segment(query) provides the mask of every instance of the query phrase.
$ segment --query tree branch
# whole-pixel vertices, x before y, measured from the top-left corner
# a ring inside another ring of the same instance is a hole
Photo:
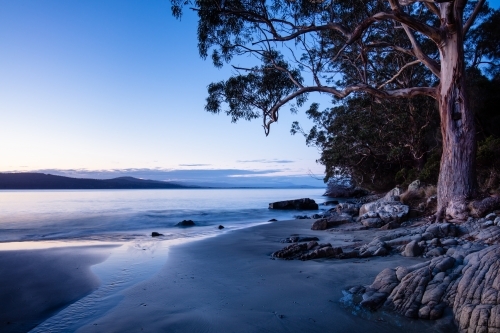
[[[464,25],[463,30],[463,36],[465,36],[473,24],[476,18],[485,2],[485,0],[479,0],[475,7],[473,12],[467,21]]]
[[[417,60],[407,63],[403,66],[400,69],[391,79],[380,85],[379,85],[377,89],[381,89],[382,88],[386,85],[394,81],[404,70],[405,69],[409,67],[420,63],[422,61],[418,60]]]
[[[367,29],[374,23],[380,21],[393,20],[409,27],[423,34],[429,38],[437,45],[439,45],[441,41],[441,37],[439,29],[434,28],[415,19],[414,18],[398,9],[394,9],[390,12],[381,12],[377,13],[370,17],[366,19],[357,26],[346,43],[346,44],[350,45],[360,38]]]
[[[319,26],[311,25],[307,27],[301,27],[293,26],[293,29],[296,29],[297,31],[287,36],[282,36],[277,33],[273,28],[270,33],[273,35],[273,39],[266,39],[257,41],[253,43],[253,45],[264,42],[269,42],[288,41],[292,40],[302,35],[307,33],[320,31],[331,30],[335,30],[339,32],[348,38],[349,38],[350,34],[345,28],[338,24],[328,23],[329,24]]]
[[[440,67],[438,63],[425,54],[422,50],[420,45],[416,39],[413,33],[409,28],[409,27],[403,24],[403,27],[412,45],[415,56],[427,67],[431,70],[431,72],[439,78],[440,76]]]
[[[437,93],[437,89],[432,87],[415,87],[392,90],[382,90],[363,84],[350,86],[341,91],[331,87],[321,86],[310,86],[299,89],[282,99],[269,110],[264,112],[264,128],[266,137],[269,133],[270,129],[270,125],[278,120],[278,111],[281,107],[295,98],[299,97],[300,95],[312,92],[320,92],[329,93],[339,98],[343,98],[355,92],[363,92],[371,94],[372,96],[386,99],[389,98],[410,98],[420,95],[424,95],[436,98]]]

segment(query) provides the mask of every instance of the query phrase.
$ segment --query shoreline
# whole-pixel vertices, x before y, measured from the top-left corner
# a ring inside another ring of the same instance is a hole
[[[310,230],[313,220],[291,220],[262,224],[236,230],[229,230],[215,237],[211,237],[168,247],[168,256],[159,255],[161,263],[156,273],[115,293],[115,302],[109,307],[76,325],[72,326],[77,332],[97,332],[158,331],[181,332],[190,331],[253,332],[258,331],[281,332],[300,331],[317,332],[330,331],[334,326],[336,332],[362,332],[376,330],[382,332],[418,332],[424,329],[439,332],[441,323],[418,320],[410,320],[391,313],[380,311],[373,313],[351,307],[342,291],[350,286],[361,284],[370,284],[378,273],[386,267],[407,266],[419,262],[423,259],[395,256],[340,260],[332,259],[322,259],[306,261],[290,260],[271,260],[270,254],[284,246],[280,240],[295,234],[319,237],[321,242],[329,242],[334,246],[345,246],[373,238],[373,230],[349,232],[327,232]],[[58,313],[33,331],[51,327],[51,321],[60,320]],[[106,261],[92,269],[106,266]]]
[[[105,261],[112,248],[106,244],[81,247],[68,247],[22,250],[0,250],[0,300],[0,332],[24,332],[31,329],[66,306],[91,293],[98,288],[100,282],[96,275],[90,270],[91,266]]]

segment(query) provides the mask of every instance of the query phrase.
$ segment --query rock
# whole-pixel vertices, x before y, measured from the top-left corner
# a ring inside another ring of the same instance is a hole
[[[350,215],[342,213],[338,214],[339,213],[333,213],[327,218],[328,224],[328,226],[331,227],[337,226],[342,224],[351,223],[353,222],[352,218]]]
[[[329,200],[331,201],[327,201],[323,203],[322,204],[322,205],[329,206],[331,206],[339,204],[340,203],[336,200]]]
[[[352,203],[348,203],[344,202],[337,205],[336,209],[337,213],[342,214],[354,215],[358,215],[360,206]]]
[[[156,232],[152,232],[151,236],[154,237],[164,236],[163,235],[163,234]]]
[[[441,247],[436,247],[436,248],[429,250],[426,254],[427,257],[438,257],[444,254],[445,254],[446,251]]]
[[[287,246],[284,248],[271,254],[272,257],[281,258],[289,258],[300,254],[304,251],[307,250],[307,243],[297,244],[299,243],[294,243],[294,244]]]
[[[184,220],[176,224],[176,226],[183,227],[188,227],[195,226],[197,225],[193,222],[195,221],[189,220]]]
[[[479,218],[485,216],[487,213],[499,208],[500,208],[500,197],[496,196],[491,196],[493,197],[488,197],[482,200],[473,201],[469,205],[470,214],[475,217]]]
[[[422,248],[419,246],[417,241],[414,240],[412,241],[406,245],[404,252],[402,254],[403,256],[410,257],[414,257],[418,256],[422,254]]]
[[[429,232],[424,232],[426,233],[423,233],[421,237],[422,237],[423,240],[431,240],[435,237],[433,233]]]
[[[312,217],[312,219],[319,219],[324,217],[323,215],[319,214],[314,214],[310,217]]]
[[[384,302],[389,294],[399,283],[394,269],[387,268],[380,272],[377,276],[374,281],[362,296],[363,300],[361,301],[360,305],[373,311],[380,307]]]
[[[224,229],[224,226],[220,225],[218,227],[219,230]]]
[[[414,181],[408,185],[407,191],[415,191],[419,190],[422,186],[420,180],[416,180]]]
[[[484,229],[483,229],[474,235],[474,238],[477,240],[482,241],[487,244],[499,244],[500,242],[500,227],[498,226],[491,226],[491,227]]]
[[[384,223],[381,218],[367,218],[360,221],[365,226],[369,228],[377,228],[381,227]]]
[[[500,217],[496,217],[494,221],[494,224],[498,226],[500,223]]]
[[[269,205],[269,209],[284,209],[288,210],[292,209],[299,210],[316,210],[318,209],[318,205],[314,200],[307,198],[301,198],[303,199],[290,200],[271,203]]]
[[[425,232],[428,233],[432,234],[435,238],[452,237],[456,236],[457,232],[457,228],[455,224],[449,223],[434,223],[436,224],[432,224],[427,228]]]
[[[444,246],[453,246],[458,245],[458,241],[455,239],[444,239],[446,240],[442,240],[441,243]]]
[[[272,218],[274,219],[271,219],[267,222],[275,222],[279,220]]]
[[[312,218],[306,215],[294,215],[294,218],[297,219],[310,219]]]
[[[485,219],[490,221],[494,221],[496,217],[496,214],[494,213],[490,213],[489,215],[488,213],[485,217]]]
[[[435,212],[437,209],[437,195],[433,195],[428,198],[425,205],[425,210],[428,212]]]
[[[382,230],[389,230],[398,228],[400,226],[397,222],[393,221],[390,222],[386,224],[379,228]]]
[[[409,206],[405,205],[398,201],[379,201],[381,200],[365,204],[361,207],[359,213],[361,219],[372,216],[375,214],[385,222],[384,224],[393,221],[400,223],[406,218],[409,212]]]
[[[323,230],[337,226],[342,224],[349,223],[353,222],[351,216],[346,214],[341,214],[333,213],[327,218],[325,218],[317,220],[313,223],[311,229],[314,230]]]
[[[475,253],[468,255],[463,262],[467,263],[462,270],[463,274],[460,280],[450,291],[450,293],[456,292],[452,303],[455,320],[458,324],[460,332],[498,332],[500,325],[500,303],[498,297],[500,293],[500,279],[498,275],[500,268],[500,245],[494,245]]]
[[[324,230],[328,228],[328,223],[326,219],[320,219],[316,221],[312,224],[311,230]]]

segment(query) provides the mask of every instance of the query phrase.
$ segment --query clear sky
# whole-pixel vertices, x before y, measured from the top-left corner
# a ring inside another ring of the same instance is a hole
[[[188,175],[215,180],[265,176],[269,179],[279,176],[292,176],[296,183],[322,185],[310,175],[323,178],[323,167],[314,161],[320,156],[316,148],[306,147],[304,137],[290,135],[290,125],[295,120],[310,126],[303,112],[293,115],[285,109],[281,110],[279,123],[272,128],[270,136],[265,137],[259,121],[232,123],[226,115],[213,115],[203,111],[209,83],[227,78],[231,73],[230,67],[215,70],[210,61],[200,60],[197,49],[196,16],[187,11],[180,22],[172,17],[169,0],[0,0],[0,172],[41,170],[53,173],[101,177],[127,174],[156,179],[192,179]],[[491,2],[496,9],[500,0]]]

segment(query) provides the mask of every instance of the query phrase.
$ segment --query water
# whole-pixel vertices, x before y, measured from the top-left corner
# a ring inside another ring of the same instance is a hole
[[[128,288],[155,275],[165,263],[170,246],[204,238],[216,236],[229,230],[239,229],[266,222],[270,219],[291,219],[295,215],[319,213],[329,207],[320,205],[320,211],[283,211],[267,209],[270,202],[308,197],[319,203],[324,202],[323,189],[207,189],[170,190],[62,190],[40,191],[0,191],[0,250],[113,243],[117,245],[105,262],[90,267],[102,283],[97,290],[60,310],[34,328],[31,332],[72,332],[104,315],[122,300],[124,291]],[[185,219],[192,219],[198,226],[189,228],[179,228],[174,225]],[[161,232],[165,236],[152,238],[151,231]],[[226,226],[222,231],[217,228],[220,224]]]
[[[280,220],[293,218],[294,215],[302,215],[316,213],[315,211],[283,211],[267,209],[270,202],[308,197],[320,204],[326,200],[323,189],[190,189],[176,190],[50,190],[0,191],[0,242],[19,242],[47,240],[71,240],[126,241],[144,237],[154,231],[164,234],[164,239],[172,239],[210,235],[220,223],[227,228],[240,228],[252,224],[265,222],[273,218]],[[174,225],[185,219],[193,220],[198,226],[191,228],[179,228]],[[329,207],[320,205],[320,213]]]

